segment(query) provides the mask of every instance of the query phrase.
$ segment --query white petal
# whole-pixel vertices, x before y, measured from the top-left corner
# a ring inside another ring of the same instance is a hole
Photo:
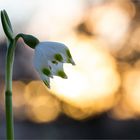
[[[44,58],[51,61],[52,60],[54,60],[54,55],[57,54],[61,54],[63,58],[64,62],[67,62],[67,57],[66,50],[68,50],[67,46],[64,45],[64,44],[56,42],[42,42],[38,44],[35,49],[36,52],[41,52],[42,56],[46,57]]]
[[[47,62],[46,64],[47,61],[45,57],[45,55],[41,49],[39,48],[36,50],[35,50],[33,62],[34,66],[37,70],[38,71],[39,71],[44,67],[46,67]]]

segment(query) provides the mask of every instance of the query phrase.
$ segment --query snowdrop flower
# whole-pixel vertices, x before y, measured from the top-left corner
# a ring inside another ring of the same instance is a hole
[[[33,63],[35,68],[39,74],[41,79],[42,79],[46,86],[50,88],[50,78],[53,78],[53,76],[58,76],[66,79],[67,77],[63,69],[63,63],[70,63],[73,65],[75,65],[75,63],[72,58],[71,54],[67,46],[61,43],[55,42],[39,42],[39,40],[35,37],[34,36],[21,33],[17,35],[15,39],[17,40],[21,37],[28,46],[34,49],[34,56]]]
[[[40,76],[40,77],[43,81],[47,87],[50,87],[50,78],[53,78],[53,76],[58,76],[63,78],[67,78],[67,76],[64,71],[63,68],[63,63],[71,63],[72,65],[76,65],[75,64],[70,53],[69,49],[64,44],[56,42],[40,42],[35,46],[34,61],[33,59],[34,63],[33,61],[34,66],[38,72]]]

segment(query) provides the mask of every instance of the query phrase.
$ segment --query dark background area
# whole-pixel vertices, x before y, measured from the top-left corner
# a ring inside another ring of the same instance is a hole
[[[97,117],[97,116],[92,119],[83,121],[77,121],[73,120],[68,117],[61,115],[58,119],[53,122],[46,124],[40,124],[32,123],[28,121],[23,122],[15,121],[15,138],[18,139],[100,139],[139,139],[140,137],[140,121],[138,120],[131,120],[119,121],[112,119],[105,113],[100,116]],[[3,139],[5,138],[5,132],[4,134],[5,129],[5,125],[4,121],[5,120],[1,121],[0,134],[0,138]]]
[[[15,138],[18,139],[94,139],[100,139],[139,139],[140,137],[139,129],[140,127],[140,121],[138,120],[131,120],[119,121],[112,119],[105,113],[100,116],[97,116],[92,119],[83,121],[76,121],[71,119],[71,118],[61,115],[58,119],[53,122],[46,124],[38,124],[32,123],[28,121],[21,122],[15,121]],[[5,120],[1,121],[0,134],[0,138],[3,139],[5,138],[5,125],[4,121]]]

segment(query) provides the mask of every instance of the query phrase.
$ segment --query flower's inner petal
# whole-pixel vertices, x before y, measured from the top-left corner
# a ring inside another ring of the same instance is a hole
[[[51,66],[52,74],[58,76],[59,76],[63,78],[67,78],[67,76],[64,71],[63,68],[63,63],[59,62],[58,64],[55,64],[51,62],[49,62],[50,68]]]

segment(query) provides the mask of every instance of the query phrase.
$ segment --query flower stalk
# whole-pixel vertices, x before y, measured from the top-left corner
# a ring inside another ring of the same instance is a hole
[[[7,47],[8,51],[7,49],[6,59],[6,63],[5,76],[5,101],[6,117],[6,130],[7,140],[14,140],[14,130],[13,115],[12,100],[12,78],[13,68],[14,54],[15,42],[14,40],[9,42],[9,46]]]
[[[13,35],[13,31],[11,23],[9,18],[8,15],[4,9],[2,12],[1,10],[1,20],[3,29],[8,41],[6,57],[5,74],[5,104],[6,124],[6,132],[7,140],[14,140],[14,121],[13,116],[12,97],[12,79],[13,71],[14,55],[16,46],[16,42],[17,42],[19,38],[22,38],[25,44],[29,46],[30,48],[34,49],[34,61],[33,61],[35,69],[37,70],[40,77],[44,83],[49,89],[50,87],[50,78],[53,78],[53,76],[59,76],[59,77],[67,79],[67,75],[65,73],[63,69],[63,64],[66,63],[71,63],[72,65],[76,65],[75,64],[68,48],[68,47],[61,43],[57,42],[41,42],[35,37],[31,35],[20,33],[15,36]]]
[[[6,35],[8,39],[7,50],[6,57],[5,74],[5,107],[6,123],[6,132],[7,140],[14,140],[14,128],[13,115],[12,98],[12,82],[13,66],[14,58],[15,44],[16,46],[15,40],[13,36],[12,26],[10,22],[9,18],[5,10],[1,11],[1,19],[3,28]]]

